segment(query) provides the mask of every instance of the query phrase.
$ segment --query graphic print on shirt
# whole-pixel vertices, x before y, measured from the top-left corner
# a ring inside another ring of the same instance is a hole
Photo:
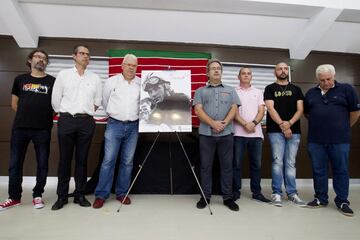
[[[48,86],[43,85],[39,84],[27,83],[23,85],[22,90],[26,92],[31,92],[43,94],[47,94],[48,92]]]

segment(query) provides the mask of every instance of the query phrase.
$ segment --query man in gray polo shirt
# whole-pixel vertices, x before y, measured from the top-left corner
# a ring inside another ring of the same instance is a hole
[[[219,159],[221,172],[221,188],[223,195],[223,203],[230,209],[234,211],[238,211],[240,207],[233,201],[232,194],[232,189],[233,169],[232,165],[233,157],[233,119],[240,103],[238,96],[233,88],[222,84],[222,66],[219,60],[215,59],[210,59],[207,65],[207,76],[209,80],[207,85],[196,90],[193,104],[196,114],[200,120],[199,135],[199,139],[201,162],[201,184],[206,200],[202,196],[197,204],[197,208],[201,209],[205,208],[210,201],[212,186],[212,170],[215,153],[217,151]]]

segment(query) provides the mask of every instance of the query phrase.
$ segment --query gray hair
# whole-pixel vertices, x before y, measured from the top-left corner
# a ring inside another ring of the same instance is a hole
[[[319,65],[316,69],[316,76],[317,78],[320,74],[325,73],[329,73],[329,72],[333,75],[331,76],[335,76],[336,72],[335,71],[335,67],[333,65],[329,64],[321,64],[323,65]]]
[[[123,59],[123,62],[121,63],[125,63],[125,61],[130,60],[135,60],[137,63],[137,57],[133,54],[126,54]]]

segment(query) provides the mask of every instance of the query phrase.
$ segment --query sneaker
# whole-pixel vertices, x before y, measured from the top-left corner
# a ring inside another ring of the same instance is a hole
[[[278,207],[282,207],[282,200],[281,195],[277,194],[273,194],[271,195],[272,199],[272,203],[273,205]]]
[[[19,200],[15,200],[8,198],[10,199],[5,200],[4,202],[0,204],[0,211],[2,211],[8,209],[12,207],[17,206],[21,204],[21,201]]]
[[[129,197],[124,198],[126,197],[124,196],[118,196],[116,199],[121,202],[122,202],[122,204],[126,205],[130,205],[131,203],[131,201]]]
[[[263,196],[263,194],[259,193],[255,195],[255,194],[252,195],[252,199],[257,200],[255,201],[259,201],[265,203],[271,203],[271,200]]]
[[[41,197],[38,197],[34,198],[32,202],[35,209],[39,209],[44,208],[45,205]]]
[[[239,211],[239,206],[232,200],[234,199],[228,199],[223,201],[224,205],[228,207],[230,210],[235,211]]]
[[[206,202],[209,204],[210,204],[210,199],[206,199],[206,201],[205,200],[202,196],[201,199],[197,202],[196,206],[198,209],[202,209],[206,207],[207,206]]]
[[[105,200],[100,198],[96,198],[93,204],[93,208],[97,209],[102,207],[104,204]]]
[[[339,211],[346,216],[352,217],[354,214],[353,210],[350,208],[348,203],[342,203],[339,208]]]
[[[296,205],[300,207],[305,207],[308,205],[302,200],[301,200],[299,196],[297,195],[299,194],[293,194],[289,196],[288,195],[288,200],[293,202]]]
[[[328,204],[321,203],[316,197],[314,200],[308,203],[307,202],[307,207],[310,208],[315,208],[326,207],[327,205]]]

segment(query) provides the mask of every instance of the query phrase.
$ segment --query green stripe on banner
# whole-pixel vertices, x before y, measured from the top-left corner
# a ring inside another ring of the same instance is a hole
[[[153,58],[157,57],[172,58],[203,58],[208,59],[212,58],[210,53],[196,52],[179,52],[171,51],[151,50],[123,50],[111,49],[107,51],[107,55],[110,57],[123,57],[127,54],[129,53],[133,54],[138,57],[149,57]]]

